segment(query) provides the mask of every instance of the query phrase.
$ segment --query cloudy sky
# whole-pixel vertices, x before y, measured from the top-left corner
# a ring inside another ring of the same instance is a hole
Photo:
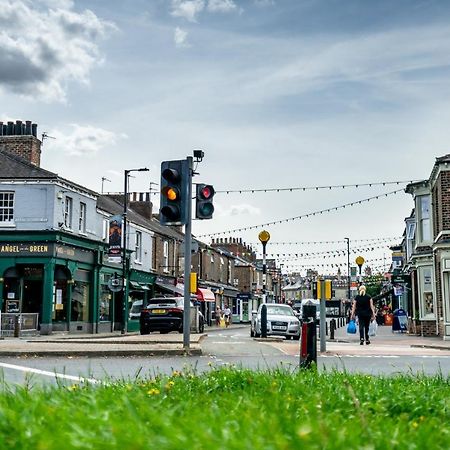
[[[161,160],[184,158],[198,148],[206,153],[194,181],[212,183],[217,190],[228,190],[347,185],[428,178],[435,158],[448,153],[450,112],[450,2],[443,0],[379,0],[375,2],[345,0],[0,0],[0,120],[32,120],[53,138],[44,140],[42,166],[99,192],[103,175],[105,191],[121,191],[124,169],[147,166],[151,171],[130,179],[131,190],[144,191],[158,181]],[[216,212],[213,220],[193,223],[196,235],[243,229],[215,237],[242,237],[245,242],[256,242],[262,224],[278,221],[283,223],[264,226],[273,236],[267,252],[294,255],[284,262],[285,269],[323,263],[323,272],[336,270],[328,265],[345,263],[346,258],[329,252],[345,248],[344,237],[349,237],[355,254],[362,254],[374,267],[390,255],[385,242],[368,244],[366,240],[400,236],[413,206],[408,194],[383,195],[404,188],[405,184],[264,193],[216,193]],[[345,205],[349,207],[285,222],[290,218]],[[312,241],[341,241],[335,243],[291,244]],[[294,254],[315,253],[299,260]],[[383,197],[359,204],[360,199]]]

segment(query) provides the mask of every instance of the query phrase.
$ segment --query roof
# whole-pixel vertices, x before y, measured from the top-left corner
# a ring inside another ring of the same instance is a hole
[[[57,174],[44,169],[33,164],[27,160],[16,155],[12,154],[0,147],[0,180],[39,180],[59,181],[72,186],[77,189],[81,190],[94,196],[98,195],[96,192],[71,181],[61,177]]]
[[[59,175],[36,166],[25,159],[10,153],[0,147],[0,179],[57,179]]]

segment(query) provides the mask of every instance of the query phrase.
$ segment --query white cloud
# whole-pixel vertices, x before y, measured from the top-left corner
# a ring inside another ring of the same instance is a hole
[[[188,33],[184,30],[178,27],[177,26],[174,32],[174,40],[176,47],[187,47],[190,45],[187,43],[187,39]]]
[[[229,12],[234,10],[237,9],[237,5],[235,4],[233,0],[209,0],[208,3],[207,9],[212,12]]]
[[[216,205],[216,212],[221,216],[226,216],[249,215],[260,215],[261,211],[260,209],[251,205],[243,203],[245,204],[238,204],[232,205],[225,209],[219,206],[221,205]]]
[[[205,6],[205,0],[172,0],[172,10],[171,14],[175,17],[180,17],[185,19],[191,22],[197,22],[197,16],[200,12],[204,10]]]
[[[114,25],[99,18],[91,11],[76,12],[72,10],[73,2],[65,0],[41,0],[40,2],[4,0],[0,12],[0,39],[2,43],[0,47],[0,90],[12,91],[28,97],[39,98],[49,101],[64,101],[66,97],[67,85],[70,80],[88,84],[90,71],[102,60],[98,46],[99,41],[107,36],[111,31],[117,29]]]
[[[93,157],[101,150],[107,147],[114,146],[120,138],[128,138],[123,134],[119,135],[107,130],[100,128],[96,128],[92,126],[83,126],[76,124],[72,124],[73,131],[69,134],[56,130],[48,133],[57,139],[49,141],[47,145],[52,149],[74,156]]]

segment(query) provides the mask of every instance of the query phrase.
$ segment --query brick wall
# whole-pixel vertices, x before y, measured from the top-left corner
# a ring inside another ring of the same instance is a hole
[[[437,190],[436,188],[436,193],[439,197],[436,199],[438,214],[439,219],[441,223],[441,227],[439,231],[446,230],[450,230],[450,171],[442,171],[439,176]],[[433,201],[435,200],[433,197]]]
[[[28,161],[37,166],[40,167],[41,145],[41,141],[35,137],[31,135],[24,135],[20,136],[0,136],[0,147],[6,151],[27,160]]]
[[[437,321],[434,320],[430,321],[421,321],[422,333],[423,336],[427,336],[429,337],[436,336],[436,322]]]
[[[153,250],[153,258],[154,270],[159,274],[164,275],[168,275],[178,277],[179,273],[179,263],[178,259],[179,251],[179,246],[180,244],[172,239],[159,235],[155,235],[153,242],[154,247]],[[168,243],[168,267],[164,268],[164,243],[166,240]],[[176,256],[174,260],[174,246],[178,247],[177,248],[176,252]]]

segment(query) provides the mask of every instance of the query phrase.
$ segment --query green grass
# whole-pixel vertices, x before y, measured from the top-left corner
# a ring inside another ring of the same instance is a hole
[[[229,368],[198,375],[187,370],[167,377],[122,382],[100,386],[77,386],[41,389],[29,387],[11,389],[4,384],[0,397],[0,449],[66,450],[77,449],[159,449],[163,450],[198,449],[364,449],[446,449],[450,448],[449,411],[450,385],[449,378],[406,375],[387,377],[308,371],[292,372],[283,369],[261,372]]]

